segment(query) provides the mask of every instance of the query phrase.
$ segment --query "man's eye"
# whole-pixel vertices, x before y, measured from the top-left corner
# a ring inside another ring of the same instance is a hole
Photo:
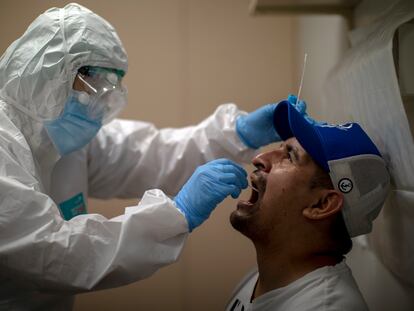
[[[291,151],[288,151],[287,153],[287,157],[291,163],[292,161],[293,163],[293,159],[292,156]]]

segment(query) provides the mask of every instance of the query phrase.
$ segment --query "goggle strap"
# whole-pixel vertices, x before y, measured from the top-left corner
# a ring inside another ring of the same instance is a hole
[[[123,78],[125,75],[125,71],[121,70],[122,69],[117,69],[102,67],[89,66],[86,66],[82,67],[77,71],[84,75],[88,75],[92,76],[96,74],[103,73],[115,73],[119,78]]]

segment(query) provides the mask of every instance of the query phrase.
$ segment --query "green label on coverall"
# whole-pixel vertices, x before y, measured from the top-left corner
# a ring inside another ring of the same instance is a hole
[[[74,217],[78,215],[85,214],[87,214],[86,205],[83,197],[83,193],[79,193],[73,197],[59,204],[59,207],[62,215],[65,220],[69,220]]]

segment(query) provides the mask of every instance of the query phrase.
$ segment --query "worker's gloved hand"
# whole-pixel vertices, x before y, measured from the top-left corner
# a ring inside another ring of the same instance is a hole
[[[305,115],[306,115],[306,108],[307,110],[306,102],[302,100],[297,101],[297,96],[292,94],[289,94],[286,100],[292,105],[293,105],[300,114]]]
[[[298,111],[302,114],[307,121],[309,123],[315,125],[324,125],[328,124],[327,122],[323,121],[318,121],[310,117],[306,112],[306,104],[305,102],[301,100],[295,105],[297,98],[295,95],[290,94],[287,99],[291,104],[295,106]]]
[[[174,199],[176,205],[183,213],[188,221],[190,232],[206,220],[217,205],[230,195],[234,198],[238,197],[242,189],[245,189],[248,185],[246,171],[239,165],[228,159],[219,159],[207,163],[197,168],[193,174]]]
[[[274,142],[277,142],[281,140],[274,128],[273,121],[273,114],[277,104],[267,104],[249,114],[239,116],[236,121],[236,130],[243,143],[250,148],[256,149]],[[296,104],[297,98],[293,95],[288,95],[287,101],[294,106],[302,114],[306,114],[306,106],[305,102],[301,100]]]

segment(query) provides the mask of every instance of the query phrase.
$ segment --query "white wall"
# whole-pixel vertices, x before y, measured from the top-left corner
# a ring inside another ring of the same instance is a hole
[[[296,65],[295,70],[296,82],[299,78],[304,51],[308,53],[308,62],[302,97],[308,102],[309,113],[317,118],[333,122],[342,122],[351,120],[345,113],[337,115],[336,119],[326,119],[327,112],[323,111],[321,104],[324,96],[324,83],[328,76],[329,71],[343,58],[349,46],[347,34],[352,24],[343,17],[339,16],[302,16],[297,18],[297,32],[295,53]],[[414,288],[395,277],[384,265],[376,254],[362,238],[362,243],[354,240],[354,247],[347,259],[349,264],[365,298],[371,310],[385,311],[390,310],[406,311],[414,309]],[[361,3],[355,12],[354,25],[361,26],[367,25],[374,21],[396,2],[392,0],[368,0]],[[413,119],[412,106],[406,109]],[[411,79],[414,79],[413,71],[411,71]],[[336,103],[328,103],[327,107]],[[404,245],[399,245],[399,248],[404,248]],[[412,105],[412,98],[408,97],[407,102],[411,99]],[[406,254],[412,258],[413,254]],[[398,244],[398,240],[393,241]]]
[[[294,49],[295,63],[295,80],[297,87],[295,90],[295,94],[299,86],[300,76],[302,70],[304,53],[307,53],[307,63],[301,97],[306,100],[308,107],[308,112],[316,119],[322,119],[325,117],[320,105],[323,97],[323,89],[328,73],[337,63],[342,57],[349,45],[346,35],[349,27],[348,22],[344,17],[336,15],[311,15],[296,17],[296,32]],[[330,120],[328,121],[335,122],[340,120]]]

